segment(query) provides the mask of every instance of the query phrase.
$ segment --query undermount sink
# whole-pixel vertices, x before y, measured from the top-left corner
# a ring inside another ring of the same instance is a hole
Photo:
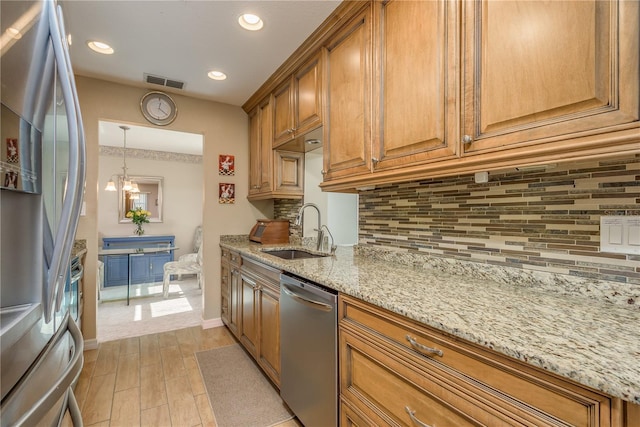
[[[263,250],[262,252],[278,257],[282,259],[292,260],[299,259],[316,258],[328,256],[330,254],[324,254],[312,253],[307,251],[295,249],[288,249],[284,250]]]

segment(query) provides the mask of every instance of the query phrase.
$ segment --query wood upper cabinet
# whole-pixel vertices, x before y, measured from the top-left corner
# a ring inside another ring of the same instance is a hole
[[[371,57],[371,5],[367,4],[364,8],[326,43],[323,49],[325,57],[326,108],[323,134],[324,172],[324,181],[342,177],[368,173],[371,168],[371,77],[372,70]]]
[[[459,102],[456,61],[460,13],[456,3],[448,1],[391,1],[373,2],[326,45],[327,101],[325,128],[325,181],[415,165],[445,158],[454,158],[457,154],[459,132],[456,128]]]
[[[433,1],[408,1],[393,0],[384,2],[375,2],[373,7],[374,85],[374,134],[372,139],[373,171],[409,166],[456,155],[457,139],[456,121],[459,98],[456,81],[457,72],[456,61],[460,15],[456,2],[443,0]]]
[[[274,91],[274,140],[273,147],[275,148],[322,125],[321,56],[319,52],[313,57],[288,79]]]
[[[320,52],[319,52],[303,65],[293,76],[294,92],[294,123],[296,136],[303,135],[312,130],[322,125],[322,109],[323,105],[322,98],[322,57]]]
[[[280,153],[273,149],[273,137],[274,115],[273,106],[278,102],[274,96],[269,96],[249,114],[250,166],[249,189],[248,200],[259,200],[277,198],[302,198],[304,189],[302,184],[304,173],[304,156],[295,156],[291,153]]]
[[[294,195],[303,194],[304,190],[304,153],[274,150],[274,160],[276,165],[275,190],[278,194],[290,193]]]
[[[272,107],[271,98],[268,97],[257,107],[249,114],[250,163],[249,198],[259,198],[272,190],[273,176],[272,125]]]
[[[567,153],[580,154],[576,150],[607,145],[615,147],[608,132],[629,129],[638,136],[640,77],[638,59],[640,10],[638,1],[604,1],[598,0],[546,2],[524,1],[497,2],[483,0],[463,3],[465,25],[463,66],[464,114],[463,112],[464,154],[477,154],[527,145],[531,146],[530,151],[522,151],[522,155],[537,155]]]
[[[287,79],[281,86],[277,88],[273,95],[274,101],[274,118],[273,141],[273,146],[276,147],[280,144],[293,139],[294,131],[294,117],[293,113],[294,109],[293,102],[294,99],[291,79]]]

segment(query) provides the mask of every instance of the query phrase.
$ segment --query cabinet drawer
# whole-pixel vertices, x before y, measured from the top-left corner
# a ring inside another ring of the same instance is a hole
[[[387,311],[348,297],[342,297],[340,307],[341,326],[355,330],[368,335],[381,346],[393,348],[402,353],[408,360],[425,369],[430,369],[430,366],[440,366],[444,369],[451,369],[488,386],[499,394],[504,394],[530,408],[532,412],[541,411],[555,418],[571,425],[582,426],[601,426],[610,425],[611,413],[611,401],[608,396],[584,388],[576,384],[514,359],[446,335],[441,332]],[[437,352],[430,353],[424,348],[432,348]]]
[[[231,263],[237,266],[241,265],[241,257],[239,253],[230,250],[225,248],[221,248],[222,255],[221,255],[224,260],[228,260]]]
[[[490,426],[494,427],[520,425],[513,415],[488,402],[486,394],[455,374],[441,370],[422,371],[406,363],[391,352],[385,351],[348,331],[340,330],[341,365],[341,397],[361,412],[376,425],[417,425],[421,422],[427,425],[441,427]]]

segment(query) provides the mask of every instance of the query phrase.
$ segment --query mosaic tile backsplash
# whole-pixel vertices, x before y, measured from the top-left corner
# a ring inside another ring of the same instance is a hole
[[[475,184],[473,174],[382,186],[359,193],[359,244],[438,257],[461,259],[495,265],[572,275],[580,277],[640,285],[640,256],[599,252],[600,215],[640,215],[640,155],[623,158],[561,165],[542,171],[527,171],[491,172],[487,183]]]

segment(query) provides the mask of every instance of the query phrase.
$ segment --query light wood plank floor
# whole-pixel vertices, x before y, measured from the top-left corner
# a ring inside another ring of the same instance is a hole
[[[84,366],[75,390],[75,394],[82,413],[84,424],[88,427],[126,427],[143,426],[164,427],[217,426],[211,409],[195,358],[195,352],[233,344],[237,342],[226,327],[203,329],[198,326],[177,330],[101,343],[98,349],[84,352]],[[278,427],[302,427],[298,421],[291,420]]]

